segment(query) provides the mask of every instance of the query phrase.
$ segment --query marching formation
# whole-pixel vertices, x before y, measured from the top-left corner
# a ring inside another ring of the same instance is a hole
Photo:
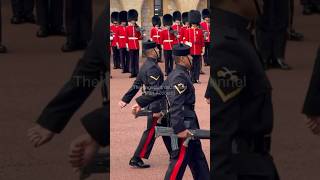
[[[159,51],[159,57],[157,62],[165,62],[165,76],[168,76],[172,72],[174,64],[172,51],[174,45],[181,43],[190,46],[190,54],[194,59],[191,71],[192,83],[200,83],[199,78],[201,73],[202,65],[208,66],[208,50],[210,42],[210,14],[208,9],[205,9],[201,12],[194,10],[182,13],[180,11],[176,11],[172,14],[167,14],[163,15],[162,19],[156,15],[152,17],[152,27],[150,30],[150,41],[156,42],[156,47]],[[140,45],[139,41],[144,39],[147,36],[144,28],[137,26],[138,16],[138,12],[133,9],[128,11],[114,12],[111,13],[110,35],[111,45],[113,56],[114,69],[122,69],[122,73],[131,73],[130,78],[136,78],[139,72],[139,53]],[[204,63],[201,62],[203,58]]]
[[[164,179],[169,180],[173,179],[176,180],[182,179],[188,164],[195,179],[205,180],[209,179],[209,167],[201,145],[200,139],[209,139],[210,135],[209,130],[199,130],[200,128],[194,105],[196,101],[194,83],[200,83],[199,79],[202,65],[208,66],[208,51],[210,43],[210,13],[208,9],[201,10],[202,12],[195,10],[183,13],[176,11],[172,14],[166,14],[161,17],[156,15],[152,17],[152,23],[153,27],[150,30],[150,37],[145,40],[146,34],[144,28],[139,27],[136,23],[138,19],[138,14],[136,10],[132,9],[127,12],[125,11],[111,13],[110,37],[113,56],[114,69],[122,69],[123,73],[131,73],[130,78],[136,78],[131,87],[123,96],[118,105],[122,108],[126,107],[132,100],[137,93],[142,89],[142,95],[136,99],[136,103],[132,108],[132,112],[136,117],[143,112],[148,112],[152,116],[148,118],[146,130],[143,132],[139,143],[129,162],[129,165],[136,168],[148,168],[151,166],[144,163],[142,159],[148,159],[152,150],[157,136],[162,136],[164,143],[170,157],[170,163]],[[143,54],[146,59],[141,67],[139,67],[139,52],[141,39],[142,41],[142,50]],[[158,63],[165,61],[165,68],[163,73]],[[158,132],[159,130],[163,130],[162,134]],[[198,134],[199,131],[206,133]]]

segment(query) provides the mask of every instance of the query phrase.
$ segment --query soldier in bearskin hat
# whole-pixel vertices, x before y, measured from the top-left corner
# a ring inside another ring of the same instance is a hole
[[[128,25],[126,29],[128,38],[128,45],[130,61],[130,70],[131,74],[130,78],[135,78],[139,72],[139,48],[140,50],[139,44],[139,40],[142,40],[143,36],[141,29],[136,23],[138,20],[138,12],[134,9],[130,9],[128,12]]]
[[[173,61],[172,52],[172,48],[174,44],[175,36],[173,31],[171,27],[173,23],[173,17],[169,14],[165,14],[163,17],[163,24],[164,26],[162,31],[161,34],[162,43],[164,52],[165,64],[165,75],[167,76],[173,69]]]
[[[186,40],[185,38],[186,43],[184,43],[188,45],[192,48],[190,48],[190,53],[192,56],[194,60],[193,61],[191,72],[192,81],[195,83],[200,83],[199,79],[200,75],[201,65],[201,57],[203,52],[204,44],[204,37],[202,29],[199,28],[201,21],[201,14],[199,11],[195,10],[191,10],[189,13],[189,22],[191,26],[186,32]]]
[[[208,58],[209,54],[210,38],[210,13],[209,9],[203,9],[202,12],[202,17],[203,21],[200,24],[201,27],[204,33],[205,43],[205,52],[203,56],[204,62],[206,67],[209,63],[208,61],[209,57]]]
[[[128,46],[127,41],[127,39],[128,41],[126,28],[127,24],[127,11],[121,11],[119,14],[119,20],[120,24],[118,27],[118,32],[117,41],[119,49],[120,59],[121,64],[122,68],[122,73],[128,73],[129,71],[130,60],[129,55],[127,49]]]
[[[182,16],[180,11],[177,11],[173,12],[173,22],[174,22],[172,26],[172,28],[175,32],[176,31],[177,36],[175,42],[174,40],[174,44],[177,44],[181,42],[182,41],[181,30],[182,27],[181,22],[182,17],[180,16]]]
[[[150,37],[151,41],[155,42],[157,45],[157,47],[159,51],[159,57],[158,62],[162,62],[162,54],[161,39],[161,35],[160,37],[161,31],[161,20],[159,16],[156,15],[152,17],[152,20],[153,28],[151,28],[150,33]]]
[[[191,27],[190,26],[188,16],[188,12],[183,12],[182,15],[182,20],[183,26],[181,28],[181,37],[182,41],[180,42],[185,43],[185,38],[187,29]]]
[[[110,38],[113,55],[114,69],[119,69],[120,67],[120,56],[118,42],[118,35],[119,17],[119,12],[112,12],[111,15],[110,35]]]

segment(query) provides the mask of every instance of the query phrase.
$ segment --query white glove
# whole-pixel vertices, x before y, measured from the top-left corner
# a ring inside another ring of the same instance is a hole
[[[185,41],[185,44],[191,47],[192,47],[192,43],[187,41],[186,43]]]

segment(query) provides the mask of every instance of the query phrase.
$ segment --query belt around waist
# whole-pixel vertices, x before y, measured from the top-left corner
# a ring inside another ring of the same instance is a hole
[[[125,38],[125,36],[117,36],[120,38]]]
[[[139,38],[135,37],[130,37],[127,39],[133,40],[137,40]]]
[[[236,137],[232,142],[232,150],[233,154],[246,153],[269,153],[271,148],[271,136],[269,135],[259,135],[261,136],[247,137]]]
[[[173,42],[173,40],[165,40],[162,42]]]
[[[195,107],[195,105],[184,105],[183,108],[183,110],[190,110],[194,111]]]

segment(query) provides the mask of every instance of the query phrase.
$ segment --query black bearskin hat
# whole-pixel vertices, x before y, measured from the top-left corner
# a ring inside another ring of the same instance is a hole
[[[138,21],[138,12],[134,9],[130,9],[128,12],[128,20],[129,22],[133,20]]]
[[[116,21],[117,23],[119,20],[119,12],[115,12],[117,11],[111,13],[111,21],[112,23]]]
[[[203,9],[202,12],[202,17],[203,19],[208,18],[210,18],[210,13],[209,9]]]
[[[189,22],[188,15],[190,13],[187,12],[183,12],[182,15],[182,23],[185,24],[187,22]]]
[[[199,11],[195,10],[191,10],[189,13],[189,23],[192,24],[200,24],[201,20],[201,13]]]
[[[120,24],[122,22],[127,22],[127,11],[121,11],[119,14],[119,20]]]
[[[178,20],[181,21],[181,12],[180,11],[177,11],[173,12],[173,21],[174,21]]]
[[[155,25],[161,26],[161,20],[159,16],[156,15],[152,17],[152,22],[153,26],[157,26]]]
[[[172,26],[173,22],[173,18],[172,15],[168,14],[165,14],[163,17],[163,25],[166,26]]]

